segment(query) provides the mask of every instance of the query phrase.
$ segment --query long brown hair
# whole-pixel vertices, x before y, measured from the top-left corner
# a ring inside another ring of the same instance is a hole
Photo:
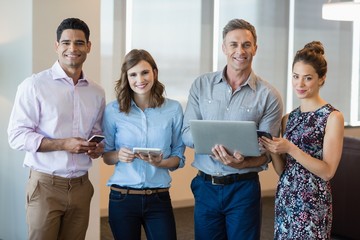
[[[117,100],[119,104],[119,109],[121,112],[130,113],[131,101],[133,98],[134,93],[130,86],[127,75],[127,71],[137,65],[140,61],[144,60],[150,64],[154,73],[154,83],[150,91],[150,98],[149,103],[151,108],[159,107],[163,104],[165,99],[163,95],[165,88],[163,84],[158,80],[158,69],[155,61],[149,52],[145,50],[141,49],[133,49],[126,55],[123,63],[121,69],[121,74],[120,79],[116,82],[115,91]]]

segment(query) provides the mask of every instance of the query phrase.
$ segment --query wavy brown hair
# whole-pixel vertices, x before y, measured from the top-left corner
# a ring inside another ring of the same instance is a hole
[[[132,68],[136,65],[143,60],[149,63],[152,68],[154,75],[154,83],[150,91],[150,95],[149,106],[153,108],[161,106],[164,102],[165,99],[163,95],[165,88],[163,84],[158,80],[158,69],[155,61],[149,52],[145,50],[141,49],[133,49],[126,55],[123,63],[121,69],[121,74],[120,79],[116,82],[115,91],[117,100],[119,104],[119,108],[120,112],[130,113],[131,101],[133,98],[134,93],[130,86],[127,75],[128,70]]]

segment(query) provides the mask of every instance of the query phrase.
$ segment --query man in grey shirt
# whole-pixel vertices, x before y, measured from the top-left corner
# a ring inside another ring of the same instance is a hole
[[[255,121],[259,130],[268,132],[278,137],[283,109],[281,97],[275,88],[255,74],[252,69],[252,61],[257,49],[257,39],[255,27],[243,19],[233,19],[223,28],[223,40],[222,49],[227,58],[227,64],[222,71],[204,74],[196,79],[191,87],[185,112],[182,132],[184,142],[190,149],[194,147],[193,140],[190,131],[189,120],[195,119],[214,120],[224,120]],[[237,152],[232,155],[228,154],[224,146],[217,145],[212,148],[213,156],[196,154],[192,166],[200,170],[193,180],[191,186],[195,199],[195,239],[260,239],[261,215],[261,193],[258,172],[266,169],[269,161],[267,155],[263,154],[259,157],[246,157]]]

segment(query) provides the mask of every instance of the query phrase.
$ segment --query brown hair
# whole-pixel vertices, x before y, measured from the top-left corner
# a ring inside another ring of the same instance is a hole
[[[292,67],[294,67],[295,63],[301,61],[312,66],[315,70],[318,75],[319,79],[325,76],[327,72],[327,62],[324,55],[324,48],[321,42],[319,41],[313,41],[311,42],[306,44],[303,49],[299,50],[296,54],[294,58]]]
[[[146,50],[140,49],[133,49],[126,55],[123,63],[121,69],[121,74],[120,79],[116,81],[115,91],[117,100],[119,104],[119,109],[121,112],[130,113],[131,101],[133,98],[134,93],[130,86],[127,75],[127,71],[137,65],[140,61],[144,60],[150,64],[154,73],[154,83],[151,90],[150,95],[150,106],[152,108],[161,106],[164,102],[165,99],[163,95],[165,88],[163,84],[158,81],[158,69],[154,59]]]
[[[228,32],[239,29],[242,29],[250,31],[254,39],[254,43],[256,47],[257,41],[257,37],[256,30],[254,26],[248,22],[242,19],[231,19],[223,29],[223,34],[222,32],[223,38],[224,40]]]

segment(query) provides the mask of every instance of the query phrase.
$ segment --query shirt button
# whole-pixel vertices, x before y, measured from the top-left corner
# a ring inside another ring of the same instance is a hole
[[[211,101],[211,100],[209,100],[208,102],[210,105]]]

